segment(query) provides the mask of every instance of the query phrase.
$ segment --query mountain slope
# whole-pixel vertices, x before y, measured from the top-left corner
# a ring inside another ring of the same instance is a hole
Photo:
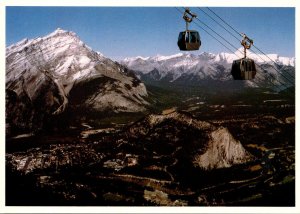
[[[103,111],[107,110],[117,112],[132,112],[143,111],[148,103],[143,99],[148,95],[144,85],[133,73],[123,66],[105,57],[101,54],[94,51],[83,43],[75,33],[66,31],[58,28],[56,31],[44,37],[29,40],[25,39],[17,43],[6,48],[6,65],[7,117],[8,121],[18,126],[27,126],[23,121],[27,121],[40,120],[44,114],[52,115],[57,115],[65,111],[66,107],[74,104],[73,100],[76,100],[76,105],[87,108],[94,111]],[[29,114],[22,114],[27,111]],[[88,94],[85,92],[89,88]],[[79,92],[84,92],[78,95]]]

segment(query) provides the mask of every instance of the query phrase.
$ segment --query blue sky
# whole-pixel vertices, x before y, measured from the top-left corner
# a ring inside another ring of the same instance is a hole
[[[185,24],[179,11],[172,7],[6,7],[6,46],[13,44],[25,38],[34,38],[47,35],[59,27],[63,29],[73,31],[89,46],[96,51],[99,51],[106,56],[116,60],[127,57],[138,56],[171,55],[179,52],[177,45],[177,41],[178,33],[185,28]],[[266,53],[276,53],[282,56],[295,57],[295,8],[235,7],[212,7],[210,8],[237,30],[245,33],[254,40],[254,44],[259,48]],[[202,45],[199,51],[193,51],[194,55],[203,52],[217,53],[222,52],[229,52],[226,48],[205,32],[196,25],[192,23],[190,28],[198,30],[201,36]],[[198,14],[199,19],[219,33],[235,46],[240,47],[239,42],[229,34],[221,28],[198,8],[191,8],[193,12]],[[219,21],[217,18],[204,7],[200,8],[204,10]],[[199,22],[195,21],[201,26],[213,34],[212,32]],[[232,49],[234,49],[227,44],[222,39],[215,35],[218,38],[225,44]]]

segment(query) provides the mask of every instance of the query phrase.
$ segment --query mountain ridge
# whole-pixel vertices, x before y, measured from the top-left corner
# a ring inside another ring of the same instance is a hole
[[[183,82],[189,84],[192,82],[198,82],[202,80],[212,80],[223,81],[233,80],[230,73],[233,60],[235,60],[243,57],[243,52],[240,48],[235,54],[225,53],[213,54],[204,52],[198,55],[187,53],[178,53],[173,55],[165,56],[158,55],[151,57],[139,57],[126,58],[120,61],[120,63],[128,67],[129,69],[134,70],[137,75],[141,80],[146,81],[150,80],[156,82],[172,82],[170,83]],[[282,57],[277,54],[270,54],[266,56],[262,55],[257,55],[248,50],[247,56],[255,61],[259,78],[258,78],[253,81],[245,81],[243,85],[254,87],[279,84],[281,82],[291,85],[294,81],[295,63],[295,58]],[[288,80],[287,81],[286,76],[290,76]]]
[[[243,48],[240,48],[234,53],[221,52],[216,54],[207,52],[202,52],[199,54],[183,53],[181,52],[170,55],[160,55],[160,54],[153,56],[142,57],[142,56],[131,57],[127,57],[119,61],[124,63],[133,62],[134,60],[163,61],[176,58],[182,57],[198,58],[202,58],[206,57],[212,59],[214,59],[216,62],[221,61],[226,61],[229,63],[233,62],[232,61],[243,57]],[[266,54],[268,55],[258,54],[254,53],[248,50],[247,53],[247,57],[252,59],[256,61],[258,63],[267,63],[276,62],[277,64],[289,66],[295,66],[295,57],[288,57],[280,56],[277,54]]]

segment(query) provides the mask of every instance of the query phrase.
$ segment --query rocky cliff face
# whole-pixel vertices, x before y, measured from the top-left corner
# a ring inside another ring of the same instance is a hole
[[[160,153],[180,159],[185,158],[185,160],[195,167],[199,167],[205,170],[230,167],[236,164],[241,164],[253,159],[252,155],[247,152],[239,141],[235,140],[229,131],[224,127],[217,127],[207,122],[196,119],[185,113],[173,112],[165,115],[151,115],[133,125],[125,132],[127,137],[137,138],[137,140],[145,143],[145,148],[156,153]]]
[[[131,112],[143,111],[148,103],[143,99],[148,96],[146,89],[142,82],[132,73],[123,66],[105,57],[101,54],[94,51],[83,43],[75,33],[59,29],[44,37],[29,40],[25,39],[16,44],[10,46],[6,48],[6,108],[7,122],[13,127],[31,129],[35,126],[40,127],[44,117],[50,117],[50,115],[58,115],[66,110],[68,105],[75,105],[88,108],[90,110],[98,111]]]

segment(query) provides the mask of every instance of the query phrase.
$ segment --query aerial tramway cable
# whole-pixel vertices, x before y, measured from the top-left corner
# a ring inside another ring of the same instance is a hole
[[[218,39],[202,27],[197,23],[195,21],[194,24],[195,24],[211,36],[221,44],[227,49],[231,52],[237,56],[235,52],[234,52],[229,48],[225,45]],[[201,22],[203,24],[216,34],[224,40],[226,40],[226,42],[236,49],[241,52],[239,49],[234,46],[223,37],[218,34],[217,32],[212,29],[207,25],[205,23]],[[272,82],[270,82],[273,86],[280,90],[283,90],[280,87]],[[285,84],[278,80],[276,81],[281,84],[282,85],[283,85],[287,88],[288,88]],[[175,7],[179,13],[182,13],[182,11]],[[262,67],[258,65],[263,71],[264,69]],[[268,74],[272,77],[274,77],[270,75],[272,74]],[[199,20],[198,18],[197,20]],[[259,73],[258,74],[259,76]]]
[[[277,63],[266,54],[257,47],[258,46],[253,45],[254,48],[258,50],[258,51],[264,55],[275,64]],[[288,73],[287,73],[289,76],[295,80],[295,77],[294,77]],[[275,68],[274,66],[275,70],[279,71]]]
[[[231,26],[223,19],[210,9],[208,8],[213,14],[214,14],[235,32],[239,35],[244,36],[242,35],[244,34],[240,33]],[[203,12],[217,23],[224,29],[234,37],[237,39],[239,39],[235,36],[222,25],[220,23],[210,16],[203,10],[199,8],[199,10],[201,10]],[[294,85],[294,83],[288,78],[279,71],[276,67],[271,65],[274,69],[275,70],[284,78],[285,78],[287,82],[288,82],[292,85]],[[255,54],[263,61],[266,62],[261,56],[262,55],[258,55],[256,52],[252,51]],[[262,53],[272,61],[275,63],[275,62],[264,53],[261,51]],[[214,31],[212,32],[216,33],[218,36],[219,34]],[[224,40],[228,43],[226,39],[222,38]],[[272,77],[273,77],[269,72],[268,74]],[[291,77],[292,77],[288,72],[287,74]],[[254,45],[252,46],[257,48],[255,49],[259,49],[255,46]],[[237,50],[240,52],[242,52],[239,49]],[[235,47],[231,44],[230,42],[231,46]],[[277,81],[280,83],[280,82],[278,79]],[[236,46],[235,49],[237,49]],[[261,67],[260,65],[259,67]],[[263,68],[262,70],[264,70]],[[281,84],[283,84],[282,82]]]
[[[238,55],[223,43],[213,35],[210,33],[205,29],[197,23],[195,21],[194,24],[195,24],[200,28],[203,30],[212,37],[216,40],[227,49],[238,57],[239,57]],[[209,29],[211,30],[220,37],[224,39],[222,40],[225,40],[224,37],[221,36],[216,32],[210,28]],[[237,49],[237,48],[227,41],[227,43],[228,43],[233,47],[236,49]],[[176,9],[180,12],[178,13],[182,13],[182,11],[177,8]],[[205,25],[205,26],[209,27],[206,25]],[[239,49],[238,51],[240,51],[242,53]]]
[[[200,10],[211,19],[225,30],[235,38],[236,38],[236,40],[240,41],[240,39],[233,34],[233,33],[228,30],[222,25],[211,16],[202,9],[198,7],[199,11]],[[240,36],[242,36],[241,34]]]
[[[229,27],[237,34],[241,36],[242,36],[242,33],[240,33],[216,13],[214,11],[207,7],[207,9],[217,17],[224,23]],[[272,66],[275,70],[291,84],[294,85],[294,82],[290,82],[292,81],[288,78],[280,71],[274,66]],[[275,64],[277,63],[267,55],[256,46],[253,43],[253,47],[265,56],[271,61]],[[203,12],[217,23],[218,23],[217,21],[210,16],[203,10],[200,7],[199,10],[201,10]],[[237,39],[237,37],[235,36],[224,27],[223,25],[219,24],[224,29],[234,37]],[[254,51],[251,51],[255,54],[263,61],[266,62],[263,58]],[[285,73],[291,77],[294,81],[294,77],[288,73]]]
[[[197,23],[195,22],[194,24],[196,25],[204,31],[209,35],[215,39],[217,41],[228,50],[232,53],[239,58],[239,56],[233,51],[223,43],[220,40],[210,33],[205,29]],[[261,74],[259,73],[257,73],[256,79],[263,81],[264,81],[264,80]],[[275,88],[279,89],[280,92],[281,88],[277,85],[271,82],[271,83]],[[263,70],[259,65],[257,66],[259,67]]]
[[[224,22],[222,23],[224,23],[239,35],[241,36],[243,35],[236,30],[224,20],[217,14],[212,10],[211,9],[207,7],[208,11],[209,10],[221,20]]]

